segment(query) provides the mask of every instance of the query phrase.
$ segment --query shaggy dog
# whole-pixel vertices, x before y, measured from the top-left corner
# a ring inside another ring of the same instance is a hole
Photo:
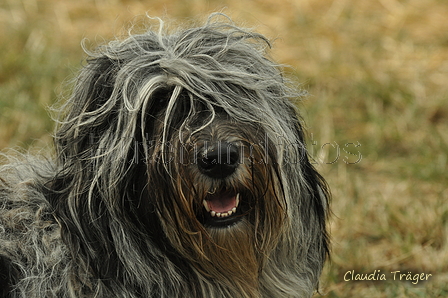
[[[205,297],[210,298],[235,297],[310,297],[316,289],[329,246],[326,224],[329,196],[325,182],[312,166],[306,149],[301,121],[291,99],[301,96],[282,75],[280,66],[266,57],[269,41],[261,35],[235,26],[230,20],[220,21],[215,14],[203,26],[167,32],[161,20],[158,30],[132,35],[121,41],[113,41],[92,52],[75,80],[72,94],[63,106],[55,135],[55,157],[40,159],[25,156],[0,167],[0,277],[2,297]]]

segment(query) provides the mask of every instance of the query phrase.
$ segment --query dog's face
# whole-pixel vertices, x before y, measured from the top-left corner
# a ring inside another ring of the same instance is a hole
[[[66,242],[77,242],[78,252],[91,259],[98,276],[108,276],[114,266],[127,268],[125,263],[105,264],[98,251],[121,258],[116,246],[136,246],[154,259],[168,256],[177,265],[192,268],[197,276],[208,276],[231,288],[255,297],[260,290],[259,279],[272,279],[275,272],[292,268],[289,276],[304,275],[307,270],[318,273],[308,278],[314,288],[328,248],[325,227],[327,194],[324,182],[311,165],[307,154],[302,127],[290,98],[296,94],[286,84],[277,64],[264,57],[264,50],[269,44],[264,37],[227,24],[211,23],[204,27],[182,31],[166,36],[160,36],[150,31],[104,47],[90,59],[78,77],[73,95],[65,107],[68,112],[55,137],[61,171],[53,187],[64,200],[53,202],[65,227]]]
[[[268,116],[257,108],[261,103],[254,102],[252,98],[246,98],[241,94],[235,92],[234,97],[239,96],[238,106],[225,106],[213,97],[200,97],[185,90],[177,92],[178,86],[155,91],[151,100],[159,103],[147,111],[144,131],[150,138],[142,141],[151,145],[140,151],[149,152],[144,159],[147,171],[147,199],[157,212],[165,235],[174,249],[201,271],[224,280],[223,273],[234,278],[244,279],[254,287],[257,283],[260,266],[278,243],[286,227],[288,204],[283,185],[287,179],[282,172],[284,153],[287,144],[295,152],[301,143],[291,147],[282,131],[274,131],[269,125]],[[292,108],[286,104],[290,109],[284,111],[289,125],[286,129],[295,129],[298,123]],[[270,109],[277,107],[278,98],[263,98],[265,105]],[[250,104],[255,110],[249,115],[240,108]],[[271,119],[270,125],[275,125],[275,119]],[[295,141],[298,135],[293,135]]]
[[[262,218],[261,214],[255,215],[256,211],[270,209],[278,220],[284,216],[286,206],[279,185],[277,151],[275,142],[269,139],[260,122],[242,123],[236,120],[222,108],[211,105],[207,106],[192,96],[185,95],[177,98],[171,113],[175,115],[191,115],[186,119],[182,119],[177,123],[170,123],[167,129],[162,118],[167,117],[165,109],[157,119],[159,123],[155,137],[151,142],[150,154],[148,160],[149,184],[170,181],[169,190],[176,192],[171,195],[179,200],[158,200],[159,208],[164,209],[162,213],[170,212],[179,214],[179,226],[186,223],[185,217],[189,217],[194,225],[200,224],[206,228],[228,228],[245,220],[254,222],[256,218]],[[170,196],[167,194],[157,193],[153,196]],[[182,111],[186,105],[192,105],[187,111]],[[165,141],[163,137],[164,133],[169,136]],[[263,211],[264,215],[269,214]]]

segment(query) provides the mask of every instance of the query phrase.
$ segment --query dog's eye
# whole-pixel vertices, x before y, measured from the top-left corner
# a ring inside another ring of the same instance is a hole
[[[160,108],[160,109],[166,106],[168,101],[168,99],[166,98],[161,97],[157,98],[154,105],[156,108]]]

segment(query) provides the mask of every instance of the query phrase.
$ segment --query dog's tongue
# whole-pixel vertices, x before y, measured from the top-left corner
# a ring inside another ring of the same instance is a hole
[[[209,195],[208,196],[206,200],[208,204],[208,206],[211,211],[215,211],[217,213],[223,213],[232,210],[232,208],[236,207],[236,197],[234,193],[225,193],[221,194],[217,194]]]

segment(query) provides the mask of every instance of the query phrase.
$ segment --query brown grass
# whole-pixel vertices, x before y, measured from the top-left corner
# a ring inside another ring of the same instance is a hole
[[[322,287],[323,297],[448,297],[448,180],[447,170],[448,154],[448,2],[441,0],[388,0],[368,1],[346,0],[262,0],[192,1],[174,0],[166,3],[162,1],[50,0],[3,0],[0,4],[0,148],[15,146],[26,147],[41,147],[51,143],[52,123],[45,109],[60,95],[62,83],[79,68],[83,55],[79,44],[82,38],[88,38],[93,45],[120,34],[130,21],[139,22],[145,18],[141,15],[165,16],[178,22],[202,19],[210,12],[223,10],[239,22],[256,28],[276,41],[273,56],[279,61],[294,66],[289,72],[312,94],[302,105],[310,136],[310,147],[319,169],[328,180],[333,193],[333,208],[335,215],[332,220],[333,256],[324,273]],[[344,281],[344,274],[351,270],[365,275],[378,270],[386,275],[387,281]],[[393,279],[391,271],[433,274],[427,282],[412,283]]]

